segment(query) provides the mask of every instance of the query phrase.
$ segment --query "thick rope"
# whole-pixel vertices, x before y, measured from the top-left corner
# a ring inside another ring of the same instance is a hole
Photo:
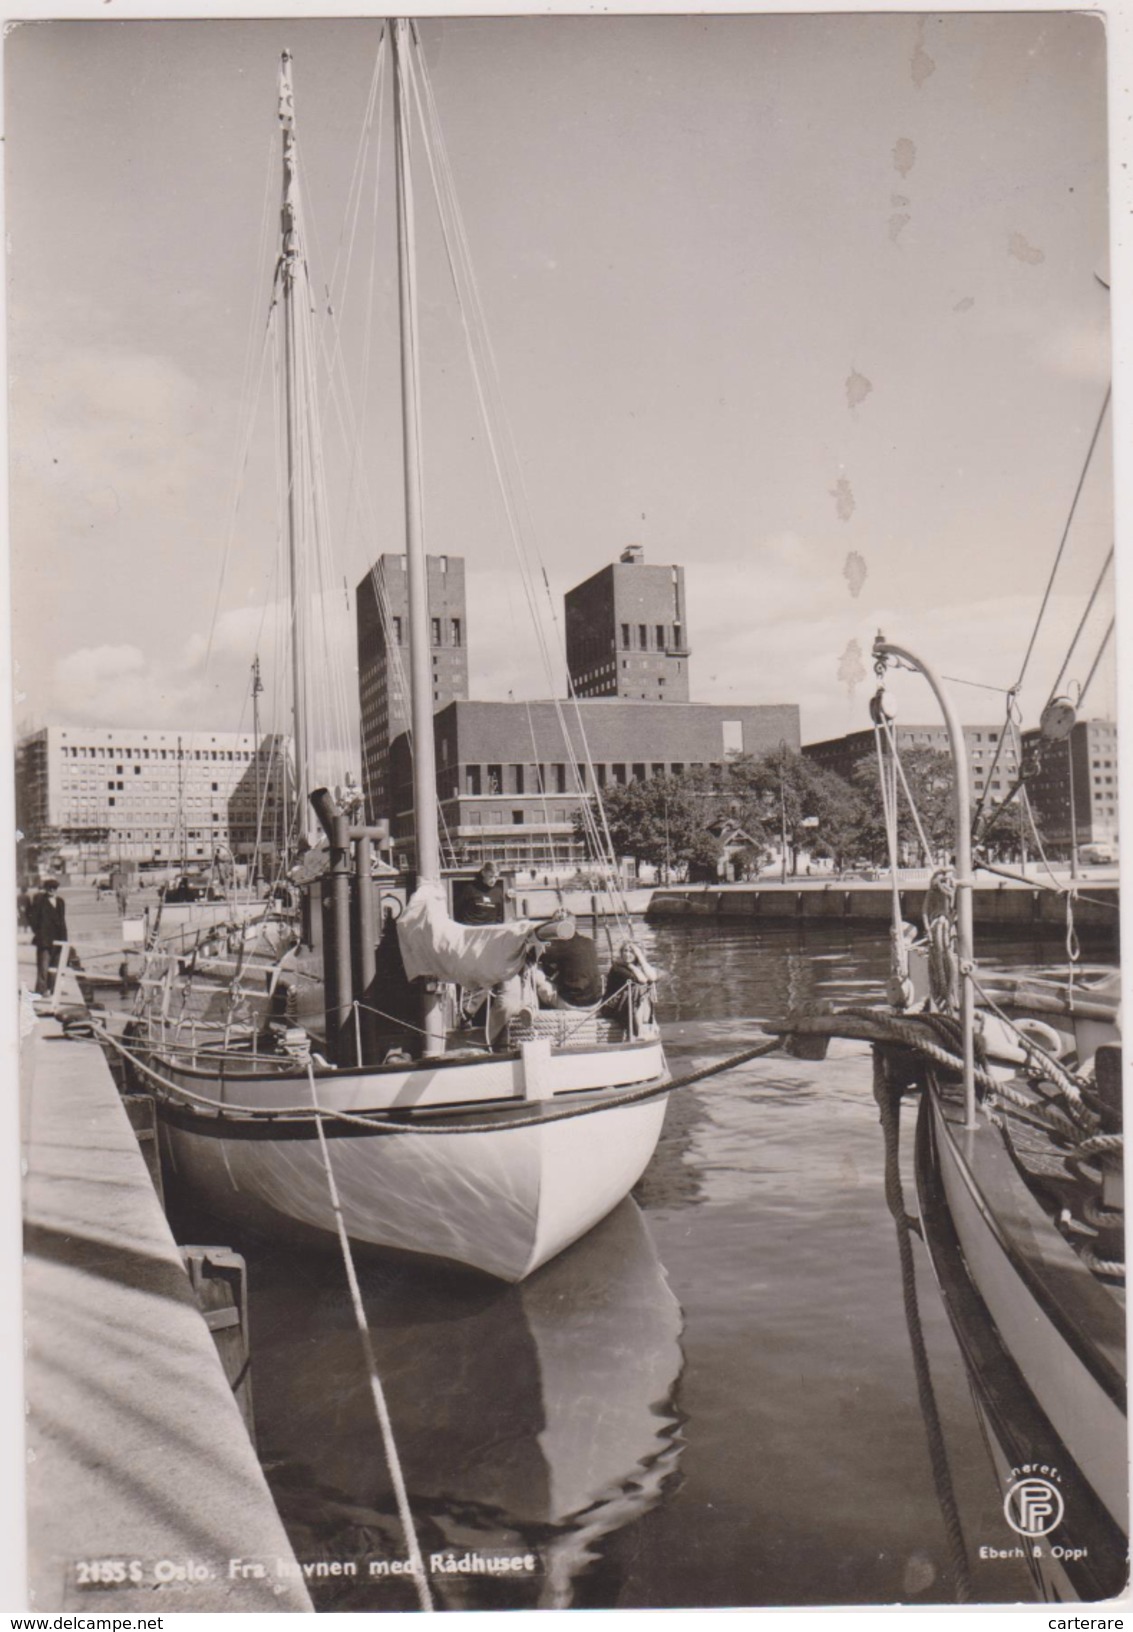
[[[783,1022],[762,1022],[764,1029],[780,1038],[793,1033],[834,1035],[856,1041],[904,1043],[954,1074],[962,1073],[963,1061],[960,1055],[927,1039],[915,1020],[877,1014],[870,1011],[853,1011],[843,1010],[832,1016],[801,1017]],[[999,1085],[983,1066],[976,1065],[975,1081],[988,1092]]]
[[[505,1122],[471,1123],[463,1120],[459,1126],[383,1121],[390,1113],[383,1110],[364,1117],[322,1105],[315,1112],[310,1105],[281,1106],[269,1109],[221,1101],[195,1093],[158,1072],[103,1027],[94,1025],[91,1030],[101,1042],[106,1042],[143,1074],[173,1097],[217,1114],[226,1114],[255,1121],[306,1120],[319,1116],[380,1134],[448,1135],[470,1133],[493,1133],[540,1126],[641,1103],[711,1077],[768,1054],[781,1046],[778,1036],[765,1038],[753,1047],[681,1077],[618,1092],[616,1100],[552,1109],[544,1113],[510,1118]],[[453,1105],[447,1114],[465,1116],[461,1108]]]
[[[920,1409],[925,1425],[933,1481],[944,1524],[956,1585],[956,1601],[967,1604],[973,1597],[966,1547],[948,1461],[947,1449],[937,1406],[920,1318],[909,1217],[905,1205],[899,1162],[900,1091],[889,1086],[882,1058],[874,1052],[874,1094],[879,1110],[885,1146],[885,1195],[896,1229],[904,1304]]]
[[[417,1537],[391,1421],[373,1350],[369,1329],[322,1122],[313,1069],[309,1065],[308,1075],[319,1141],[352,1303],[367,1367],[372,1396],[379,1425],[419,1604],[423,1611],[432,1612],[434,1606]]]

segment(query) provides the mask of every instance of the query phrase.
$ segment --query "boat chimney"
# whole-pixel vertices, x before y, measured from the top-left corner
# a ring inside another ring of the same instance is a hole
[[[310,796],[310,803],[327,837],[329,846],[329,867],[322,880],[323,952],[327,1057],[335,1064],[352,1063],[352,1029],[349,1025],[353,1000],[352,973],[350,824],[348,817],[339,814],[329,790],[319,787]]]

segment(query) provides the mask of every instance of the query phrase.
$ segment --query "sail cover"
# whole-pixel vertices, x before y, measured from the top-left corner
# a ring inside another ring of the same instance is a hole
[[[501,925],[475,927],[458,924],[449,916],[444,885],[426,880],[417,887],[397,925],[399,945],[408,978],[426,977],[450,981],[475,990],[494,986],[520,972],[535,924],[524,919]]]

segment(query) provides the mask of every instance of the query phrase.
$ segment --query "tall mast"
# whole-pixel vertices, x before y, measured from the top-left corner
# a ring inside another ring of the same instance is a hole
[[[177,741],[178,787],[178,822],[180,830],[180,867],[183,875],[187,867],[187,834],[184,804],[184,779],[182,738],[178,734]]]
[[[279,89],[279,117],[283,135],[282,238],[280,269],[283,307],[288,515],[288,580],[293,712],[293,741],[298,829],[301,834],[307,826],[308,758],[307,701],[303,661],[302,630],[299,590],[299,497],[297,483],[300,464],[297,447],[298,425],[296,282],[301,273],[302,248],[299,227],[299,199],[296,140],[290,52],[282,52]]]
[[[415,842],[417,880],[441,881],[439,843],[426,553],[423,536],[420,455],[418,327],[412,180],[409,153],[408,111],[403,80],[403,51],[408,43],[408,23],[402,18],[390,22],[393,72],[404,475]],[[426,995],[424,1052],[431,1055],[444,1048],[443,1011],[439,994],[431,992]]]
[[[254,887],[258,881],[260,868],[260,851],[262,824],[260,765],[259,698],[263,690],[260,673],[260,661],[257,653],[254,657],[252,668],[253,748],[255,799],[255,821],[253,850],[250,872],[250,884]]]

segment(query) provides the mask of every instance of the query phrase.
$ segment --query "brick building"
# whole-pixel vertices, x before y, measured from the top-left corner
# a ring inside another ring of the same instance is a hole
[[[987,790],[988,801],[994,803],[1008,795],[1016,780],[1019,766],[1019,743],[1012,732],[999,753],[1003,726],[963,726],[973,796],[978,799]],[[856,765],[864,759],[877,761],[873,729],[865,729],[839,737],[805,745],[801,751],[820,766],[850,780]],[[948,733],[944,725],[905,724],[895,723],[894,730],[899,753],[915,748],[928,748],[949,753]]]
[[[574,835],[573,818],[584,792],[725,762],[731,756],[768,752],[783,743],[797,752],[801,740],[797,705],[730,705],[662,702],[610,698],[571,702],[453,702],[434,717],[443,847],[462,863],[491,859],[514,868],[584,865],[589,858]],[[413,832],[409,740],[404,734],[393,743],[391,753],[394,800],[392,831],[397,852],[409,855]]]
[[[1092,843],[1115,844],[1119,838],[1117,730],[1114,722],[1096,719],[1077,722],[1066,741],[1044,744],[1037,774],[1028,779],[1029,796],[1047,848],[1068,855],[1071,843],[1071,785],[1073,789],[1073,827],[1078,845]],[[1029,755],[1042,744],[1041,732],[1034,730],[1024,733],[1024,744]]]
[[[388,815],[390,806],[390,743],[410,726],[408,670],[408,597],[406,556],[383,553],[357,587],[356,600],[363,789],[369,821]],[[427,556],[427,585],[434,711],[468,695],[467,621],[464,564],[460,556]]]
[[[252,734],[49,726],[23,738],[16,749],[16,821],[27,842],[35,846],[50,845],[81,871],[117,860],[151,863],[210,862],[219,849],[240,862],[252,858],[257,832],[257,785],[260,794],[260,845],[277,845],[282,839],[290,747],[287,739],[273,735],[261,737],[257,765]]]
[[[567,593],[565,600],[567,664],[573,690],[578,697],[614,697],[638,700],[687,703],[689,699],[687,612],[683,568],[673,565],[646,566],[641,546],[628,546],[617,563],[610,564]]]

